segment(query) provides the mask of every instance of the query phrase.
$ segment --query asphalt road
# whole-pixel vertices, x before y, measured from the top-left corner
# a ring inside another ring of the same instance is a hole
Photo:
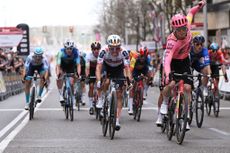
[[[9,153],[94,153],[165,153],[170,153],[174,152],[179,153],[221,153],[230,153],[230,101],[225,101],[221,100],[221,110],[220,115],[217,119],[213,115],[209,116],[205,115],[203,126],[202,128],[197,128],[194,120],[190,131],[186,133],[185,139],[182,145],[177,144],[174,136],[171,141],[168,141],[166,135],[161,133],[160,128],[156,127],[155,123],[157,116],[157,100],[159,93],[158,88],[154,87],[149,89],[147,100],[145,101],[140,122],[135,121],[132,116],[128,116],[127,109],[123,110],[122,114],[120,131],[116,132],[114,140],[110,140],[109,136],[103,137],[102,130],[100,122],[95,119],[95,116],[90,116],[88,112],[88,105],[84,106],[81,111],[75,111],[75,118],[73,122],[65,119],[63,111],[58,101],[58,93],[54,83],[51,86],[52,89],[44,95],[42,103],[37,108],[34,120],[29,121],[28,116],[28,112],[24,110],[24,94],[21,94],[7,99],[7,100],[0,102],[0,111],[1,115],[0,120],[0,152]]]

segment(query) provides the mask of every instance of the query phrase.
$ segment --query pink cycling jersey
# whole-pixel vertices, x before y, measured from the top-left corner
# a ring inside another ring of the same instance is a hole
[[[167,42],[166,49],[164,55],[164,71],[167,77],[168,77],[170,72],[171,72],[171,68],[170,67],[172,59],[178,59],[182,60],[187,58],[189,54],[191,46],[192,35],[190,31],[191,27],[191,24],[193,16],[202,8],[204,4],[202,5],[198,5],[190,9],[190,10],[187,16],[186,16],[188,20],[188,24],[187,27],[188,29],[186,38],[182,40],[178,40],[175,36],[174,33],[171,33],[167,38]]]

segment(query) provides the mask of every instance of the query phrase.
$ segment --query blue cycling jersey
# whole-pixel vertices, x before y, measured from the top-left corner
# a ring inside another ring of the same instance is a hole
[[[200,53],[195,53],[194,51],[194,47],[192,46],[190,54],[190,58],[192,67],[193,68],[197,71],[200,72],[205,66],[210,65],[210,61],[209,54],[207,48],[202,48],[202,51],[198,52]]]

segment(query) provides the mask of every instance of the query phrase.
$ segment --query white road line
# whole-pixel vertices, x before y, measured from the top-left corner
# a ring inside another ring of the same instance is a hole
[[[23,120],[14,130],[10,132],[8,136],[1,141],[0,146],[0,153],[3,153],[6,148],[8,145],[14,138],[25,126],[28,123],[29,119],[29,113]],[[46,95],[42,98],[42,102],[40,104],[39,103],[35,109],[35,113],[36,112],[38,107],[42,104],[47,97],[51,91],[48,91]],[[19,120],[25,116],[20,115],[24,112],[25,112],[26,115],[27,112],[29,112],[24,110],[21,114],[16,117]],[[10,128],[6,128],[9,129],[2,132],[5,132],[1,134],[4,135]],[[13,126],[18,122],[15,122],[11,121],[15,124]],[[4,127],[3,131],[5,129]],[[8,127],[9,123],[7,126]]]
[[[23,111],[12,121],[0,131],[0,138],[9,130],[21,119],[26,115],[27,111],[23,110],[25,111]]]
[[[214,128],[207,128],[210,130],[218,133],[226,136],[230,136],[230,133],[224,131]]]
[[[23,111],[25,109],[0,109],[0,112],[7,112],[10,111],[8,112],[15,111]]]

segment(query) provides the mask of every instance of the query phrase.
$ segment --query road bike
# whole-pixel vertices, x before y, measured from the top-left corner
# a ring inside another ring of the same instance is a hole
[[[119,87],[119,84],[116,83],[116,81],[124,81],[127,79],[123,78],[110,78],[110,81],[109,90],[107,90],[103,97],[104,103],[102,110],[102,114],[103,114],[101,121],[102,126],[102,130],[103,136],[106,136],[107,132],[108,127],[109,129],[109,134],[111,141],[114,137],[116,128],[117,108],[117,96],[116,91]]]

